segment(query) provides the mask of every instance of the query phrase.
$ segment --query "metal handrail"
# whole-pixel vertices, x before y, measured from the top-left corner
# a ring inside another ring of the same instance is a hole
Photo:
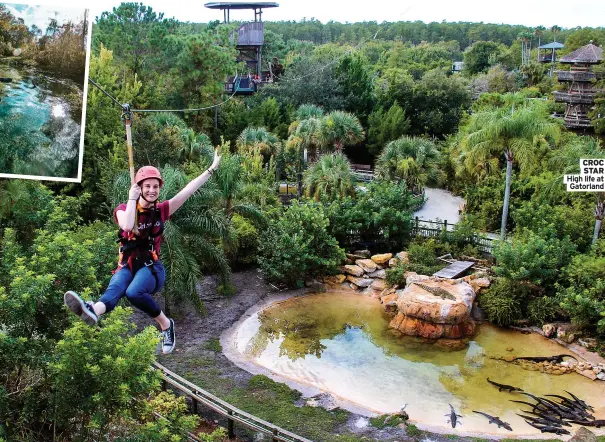
[[[312,442],[312,441],[275,425],[237,408],[232,405],[190,382],[155,361],[152,365],[153,368],[161,371],[163,380],[165,384],[169,384],[173,387],[189,396],[194,402],[194,410],[197,409],[197,403],[200,403],[220,414],[228,418],[228,426],[229,438],[234,438],[233,425],[234,422],[238,422],[244,426],[267,435],[271,436],[273,441],[278,442]]]

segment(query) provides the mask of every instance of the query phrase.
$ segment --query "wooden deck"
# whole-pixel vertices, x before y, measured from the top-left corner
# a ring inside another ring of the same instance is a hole
[[[458,277],[463,274],[475,264],[474,262],[470,261],[457,261],[437,272],[432,275],[443,278],[453,279]]]

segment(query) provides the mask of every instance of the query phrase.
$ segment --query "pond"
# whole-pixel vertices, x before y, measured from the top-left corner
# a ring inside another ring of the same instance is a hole
[[[13,66],[0,62],[0,76],[3,80],[0,84],[0,173],[69,178],[77,178],[81,129],[81,105],[75,103],[82,102],[82,86],[71,80],[58,78],[48,73],[29,67]]]
[[[378,300],[347,292],[331,292],[292,298],[276,303],[242,320],[230,337],[229,345],[233,351],[249,362],[283,378],[292,380],[303,388],[309,386],[332,393],[356,410],[362,409],[379,414],[397,412],[403,405],[411,420],[421,429],[458,434],[517,435],[538,435],[539,431],[529,426],[517,414],[523,407],[509,400],[533,401],[526,396],[500,391],[487,383],[486,379],[519,387],[535,395],[554,394],[566,395],[563,390],[571,391],[594,407],[597,418],[605,418],[605,383],[588,379],[575,373],[556,376],[522,369],[516,365],[492,358],[506,355],[527,356],[545,356],[568,353],[566,349],[537,334],[526,335],[516,331],[498,328],[489,324],[481,324],[466,350],[448,351],[415,338],[396,337],[388,329],[389,320]],[[513,432],[488,424],[485,418],[472,412],[475,410],[498,416],[513,427]],[[461,417],[462,425],[454,429],[446,422],[450,403]]]

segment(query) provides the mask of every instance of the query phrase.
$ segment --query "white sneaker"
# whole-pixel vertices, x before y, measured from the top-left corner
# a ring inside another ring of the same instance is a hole
[[[64,295],[64,302],[67,306],[73,313],[79,317],[87,324],[91,326],[96,325],[98,321],[98,317],[94,311],[94,305],[91,301],[85,302],[73,291],[67,291]]]
[[[164,354],[168,354],[172,352],[176,344],[175,333],[174,321],[171,319],[169,319],[170,325],[168,329],[162,331],[162,351]]]

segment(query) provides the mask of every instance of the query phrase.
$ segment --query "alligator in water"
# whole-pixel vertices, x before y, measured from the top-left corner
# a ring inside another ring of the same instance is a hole
[[[584,408],[594,412],[594,408],[568,391],[564,390],[567,393],[580,405],[584,407]]]
[[[0,77],[0,82],[9,83],[13,81],[13,79],[9,77]]]
[[[552,362],[559,363],[563,362],[563,358],[565,357],[569,357],[577,360],[574,356],[566,354],[563,354],[559,355],[550,356],[534,357],[517,357],[513,359],[513,361],[520,360],[525,360],[533,362]]]
[[[480,414],[484,416],[489,419],[489,424],[495,424],[499,427],[498,428],[502,427],[508,430],[508,431],[512,431],[511,425],[503,421],[498,417],[489,415],[489,414],[473,410],[474,413]]]
[[[543,433],[553,433],[559,435],[567,435],[571,434],[570,432],[563,428],[551,425],[546,425],[548,426],[534,424],[528,421],[526,421],[528,425],[538,429]]]
[[[449,420],[446,422],[451,423],[453,429],[454,427],[455,429],[457,422],[458,424],[458,417],[463,417],[460,415],[456,414],[456,413],[452,405],[451,404],[447,404],[450,406],[451,411],[450,413],[445,415],[445,416],[449,416]]]
[[[547,426],[559,426],[557,427],[565,426],[570,427],[570,424],[560,420],[554,420],[525,415],[527,414],[521,414],[515,413],[521,417],[525,420],[537,424]],[[525,410],[524,413],[529,413]]]
[[[578,402],[571,400],[568,398],[558,395],[554,395],[550,394],[552,395],[545,395],[545,396],[558,398],[562,400],[562,404],[561,405],[565,404],[567,406],[572,408],[577,411],[582,413],[586,413],[587,408],[583,405]]]
[[[500,392],[504,390],[505,391],[512,392],[517,391],[522,392],[524,391],[520,388],[509,385],[496,383],[497,382],[491,381],[488,377],[486,381],[498,388]]]

